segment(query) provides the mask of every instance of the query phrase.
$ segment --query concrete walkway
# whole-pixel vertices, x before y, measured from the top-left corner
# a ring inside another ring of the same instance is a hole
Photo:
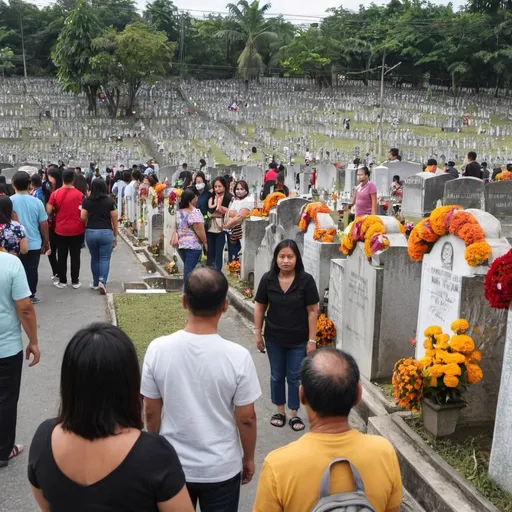
[[[43,301],[36,309],[38,318],[41,361],[35,368],[24,367],[21,394],[18,411],[17,443],[25,444],[25,452],[10,463],[8,468],[0,470],[0,511],[5,512],[31,512],[37,510],[26,475],[28,458],[28,450],[33,434],[42,421],[56,415],[58,404],[60,369],[64,349],[75,332],[80,328],[92,322],[106,320],[106,299],[88,288],[90,278],[88,250],[83,250],[81,268],[82,289],[76,290],[71,288],[60,290],[54,288],[50,280],[50,268],[46,258],[42,258],[40,269],[40,282],[38,295]],[[258,471],[267,453],[298,438],[300,434],[294,433],[289,426],[278,428],[270,426],[269,419],[274,412],[269,395],[269,366],[267,356],[259,353],[253,346],[253,333],[236,312],[231,308],[221,321],[220,334],[248,348],[253,356],[258,372],[264,396],[257,403],[258,426],[257,461]],[[110,292],[122,293],[122,282],[139,281],[145,272],[127,245],[122,241],[112,257]],[[251,512],[257,485],[257,474],[252,483],[243,487],[239,512]]]

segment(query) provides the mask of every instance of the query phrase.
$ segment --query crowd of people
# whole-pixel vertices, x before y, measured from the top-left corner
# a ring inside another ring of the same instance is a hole
[[[133,343],[121,329],[107,323],[95,323],[76,332],[65,349],[61,365],[59,410],[41,423],[33,437],[28,456],[28,479],[39,510],[120,510],[174,512],[192,512],[199,505],[202,512],[237,512],[241,486],[251,482],[256,472],[255,454],[258,435],[255,405],[262,393],[253,357],[248,349],[219,335],[219,321],[228,308],[228,283],[224,274],[211,267],[200,267],[190,272],[185,281],[182,303],[187,312],[186,328],[153,340],[146,351],[141,372]],[[358,366],[350,355],[334,348],[316,348],[316,317],[318,313],[318,292],[313,278],[304,271],[298,248],[293,240],[285,240],[276,248],[270,271],[264,277],[256,295],[255,343],[260,352],[267,350],[271,368],[271,398],[278,412],[269,419],[273,427],[285,425],[285,405],[290,409],[290,427],[295,433],[305,429],[305,424],[297,414],[300,407],[304,407],[311,431],[295,442],[269,453],[262,466],[253,510],[257,512],[309,512],[318,501],[321,480],[325,470],[331,466],[331,493],[341,498],[354,490],[353,467],[363,481],[365,499],[376,512],[397,512],[403,495],[398,459],[390,443],[382,437],[362,434],[350,428],[348,416],[362,395]],[[40,362],[36,318],[25,273],[20,259],[4,251],[0,255],[0,467],[5,467],[25,449],[14,441],[23,356],[21,325],[29,337],[25,355],[32,367]],[[351,464],[336,462],[345,457]]]

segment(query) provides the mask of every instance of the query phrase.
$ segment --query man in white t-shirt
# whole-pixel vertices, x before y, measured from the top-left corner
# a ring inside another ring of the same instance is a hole
[[[257,430],[254,403],[262,394],[253,360],[247,349],[223,338],[217,334],[219,320],[228,307],[227,296],[228,284],[224,274],[211,268],[198,268],[189,275],[184,286],[183,306],[188,310],[187,325],[184,330],[154,340],[149,346],[144,359],[141,392],[144,398],[144,411],[148,431],[162,434],[176,449],[184,470],[188,488],[194,507],[198,501],[202,512],[234,512],[238,510],[240,484],[250,483],[255,471],[254,458]]]

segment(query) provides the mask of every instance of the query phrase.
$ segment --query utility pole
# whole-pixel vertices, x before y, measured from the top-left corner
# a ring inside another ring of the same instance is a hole
[[[400,62],[386,71],[385,68],[386,51],[384,50],[382,59],[381,74],[381,80],[380,103],[380,109],[379,132],[379,157],[383,156],[382,155],[382,150],[383,128],[384,101],[384,79],[386,75],[394,69],[401,65],[402,62]]]
[[[182,11],[181,15],[181,19],[180,40],[180,49],[179,53],[180,63],[180,79],[184,78],[183,77],[184,57],[184,11]]]
[[[19,11],[20,23],[21,35],[22,49],[22,53],[24,72],[24,77],[26,80],[27,76],[26,60],[25,53],[24,36],[23,21],[22,6],[22,2],[20,2],[19,5],[20,10]]]

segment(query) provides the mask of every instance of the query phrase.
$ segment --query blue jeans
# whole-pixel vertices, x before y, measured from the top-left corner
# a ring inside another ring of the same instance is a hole
[[[278,406],[286,405],[285,384],[285,378],[288,385],[288,406],[290,410],[298,410],[300,406],[299,395],[300,373],[301,364],[306,355],[306,343],[290,348],[274,343],[265,336],[265,343],[270,363],[271,371],[271,397],[272,403]]]
[[[227,236],[228,254],[228,261],[230,262],[236,259],[238,259],[238,255],[241,249],[241,242],[240,238],[233,243],[229,240],[229,236]]]
[[[86,229],[85,237],[91,256],[91,270],[93,278],[93,285],[98,287],[99,281],[106,285],[110,267],[110,260],[113,248],[113,242],[114,238],[112,230],[108,229]]]
[[[206,232],[207,238],[208,247],[207,258],[207,266],[213,267],[222,272],[223,260],[223,255],[226,236],[225,232],[218,233],[214,233]]]
[[[195,483],[187,482],[187,487],[194,509],[196,508],[198,500],[201,512],[238,512],[241,480],[241,472],[239,474],[227,481],[215,483]]]
[[[178,249],[178,252],[182,260],[184,265],[184,269],[183,282],[185,282],[186,278],[192,271],[196,266],[200,258],[202,253],[202,249]]]

